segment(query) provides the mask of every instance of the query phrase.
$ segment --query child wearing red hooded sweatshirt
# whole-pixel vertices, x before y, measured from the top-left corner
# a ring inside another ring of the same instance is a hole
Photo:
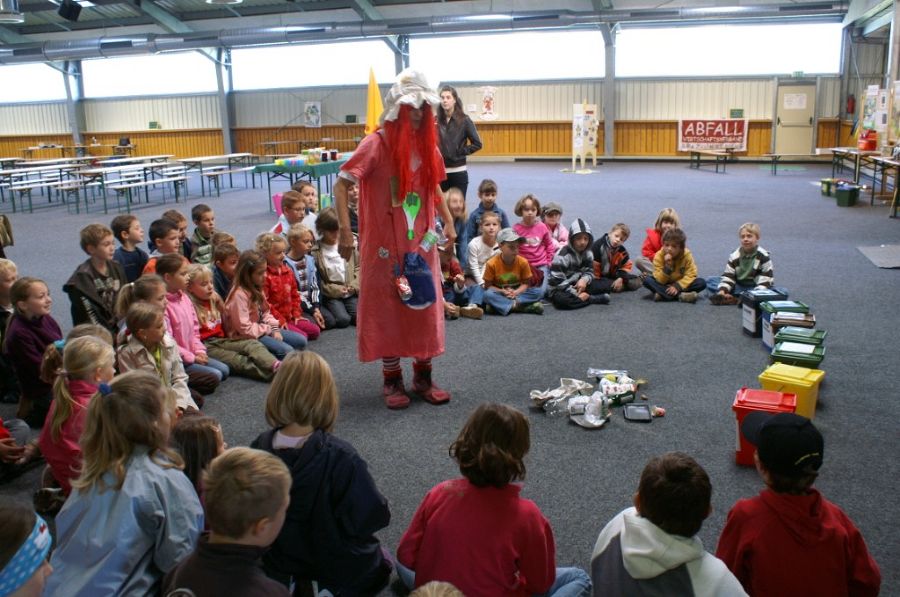
[[[715,555],[725,563],[750,595],[824,595],[877,596],[880,590],[881,578],[878,566],[869,553],[862,535],[842,509],[827,500],[812,486],[823,462],[824,439],[809,419],[792,413],[775,414],[753,411],[746,416],[741,426],[744,437],[757,447],[756,466],[767,487],[756,497],[738,501],[729,512]]]

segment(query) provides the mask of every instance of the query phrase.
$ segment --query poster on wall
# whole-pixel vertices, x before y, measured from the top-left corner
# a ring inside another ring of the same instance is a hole
[[[309,101],[305,102],[304,113],[304,123],[306,127],[313,128],[321,128],[321,101]]]
[[[871,85],[867,87],[865,100],[863,105],[862,120],[862,129],[875,129],[875,115],[877,108],[878,93],[879,89],[877,85]]]
[[[491,86],[486,86],[479,88],[482,92],[482,103],[480,117],[483,120],[496,120],[498,116],[496,109],[496,88]]]
[[[890,122],[890,138],[894,140],[900,139],[900,81],[895,81],[893,89],[893,98]]]
[[[678,151],[731,149],[735,151],[746,151],[748,124],[748,119],[683,119],[678,121]]]
[[[876,109],[874,119],[874,127],[877,132],[882,133],[887,133],[888,109],[888,90],[884,89],[879,89],[876,102]]]

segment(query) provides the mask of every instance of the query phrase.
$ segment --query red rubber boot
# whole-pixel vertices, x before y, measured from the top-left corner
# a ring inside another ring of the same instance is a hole
[[[430,361],[427,363],[413,362],[414,374],[413,384],[411,392],[415,395],[432,404],[437,405],[444,404],[450,401],[451,396],[449,392],[440,388],[432,382],[432,369]]]
[[[410,403],[410,398],[406,395],[401,370],[394,372],[384,372],[383,398],[387,408],[394,410],[404,409],[408,407]]]

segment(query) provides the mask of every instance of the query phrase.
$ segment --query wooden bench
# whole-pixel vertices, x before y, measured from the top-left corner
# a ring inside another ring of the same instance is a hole
[[[722,173],[725,173],[726,163],[732,155],[731,150],[691,150],[690,154],[690,167],[698,169],[700,168],[703,157],[714,158],[715,162],[715,170],[718,174],[720,163],[722,167]],[[706,160],[711,163],[713,160]]]
[[[239,173],[243,173],[245,178],[245,188],[247,184],[246,176],[248,172],[251,172],[251,176],[253,176],[252,172],[255,168],[255,166],[245,167],[233,169],[228,169],[227,166],[223,166],[212,171],[204,171],[203,175],[207,180],[207,188],[210,188],[213,184],[216,188],[218,198],[220,195],[221,176],[228,175],[230,180],[230,183],[233,187],[233,181],[231,180],[231,176]],[[254,181],[254,189],[255,187],[255,179]]]
[[[16,199],[15,194],[18,193],[20,202],[26,194],[28,198],[29,213],[33,213],[33,207],[32,190],[36,189],[41,190],[47,189],[48,191],[57,189],[62,183],[60,181],[24,180],[9,186],[12,202],[13,211],[16,212]]]
[[[107,188],[114,190],[117,194],[117,205],[120,198],[124,196],[126,199],[126,211],[130,214],[130,206],[132,202],[132,190],[144,188],[146,201],[149,202],[149,188],[154,185],[172,183],[175,196],[175,201],[177,204],[179,197],[179,188],[184,187],[186,192],[186,188],[187,176],[174,176],[176,177],[157,178],[144,181],[107,185]],[[104,209],[106,214],[106,204],[104,199]]]
[[[820,158],[825,154],[821,153],[811,153],[807,154],[795,153],[766,153],[761,156],[770,159],[771,163],[772,174],[777,176],[777,167],[779,162],[784,158],[793,158],[797,161],[810,160],[813,158]]]

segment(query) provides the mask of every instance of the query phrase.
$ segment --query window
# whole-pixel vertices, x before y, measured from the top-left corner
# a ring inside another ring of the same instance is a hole
[[[46,64],[31,64],[13,65],[0,67],[0,103],[9,103],[60,100],[66,100],[65,82],[62,73]],[[26,80],[28,84],[23,84]]]
[[[395,78],[394,54],[384,41],[376,40],[340,43],[284,45],[237,49],[232,50],[233,79],[235,90],[245,90],[350,85],[364,85],[368,83],[370,66],[374,69],[376,80],[383,84]]]
[[[841,36],[842,26],[839,22],[777,25],[719,25],[661,28],[626,28],[619,31],[616,38],[616,77],[699,76],[718,76],[787,74],[798,71],[817,74],[840,73]]]
[[[211,60],[197,52],[167,53],[154,55],[87,60],[82,63],[85,97],[109,97],[147,95],[168,95],[192,93],[215,92],[217,88],[215,65]]]
[[[492,81],[603,78],[604,74],[604,43],[600,31],[568,30],[564,31],[522,32],[444,37],[412,38],[410,42],[410,65],[426,73],[432,86],[444,81]]]

